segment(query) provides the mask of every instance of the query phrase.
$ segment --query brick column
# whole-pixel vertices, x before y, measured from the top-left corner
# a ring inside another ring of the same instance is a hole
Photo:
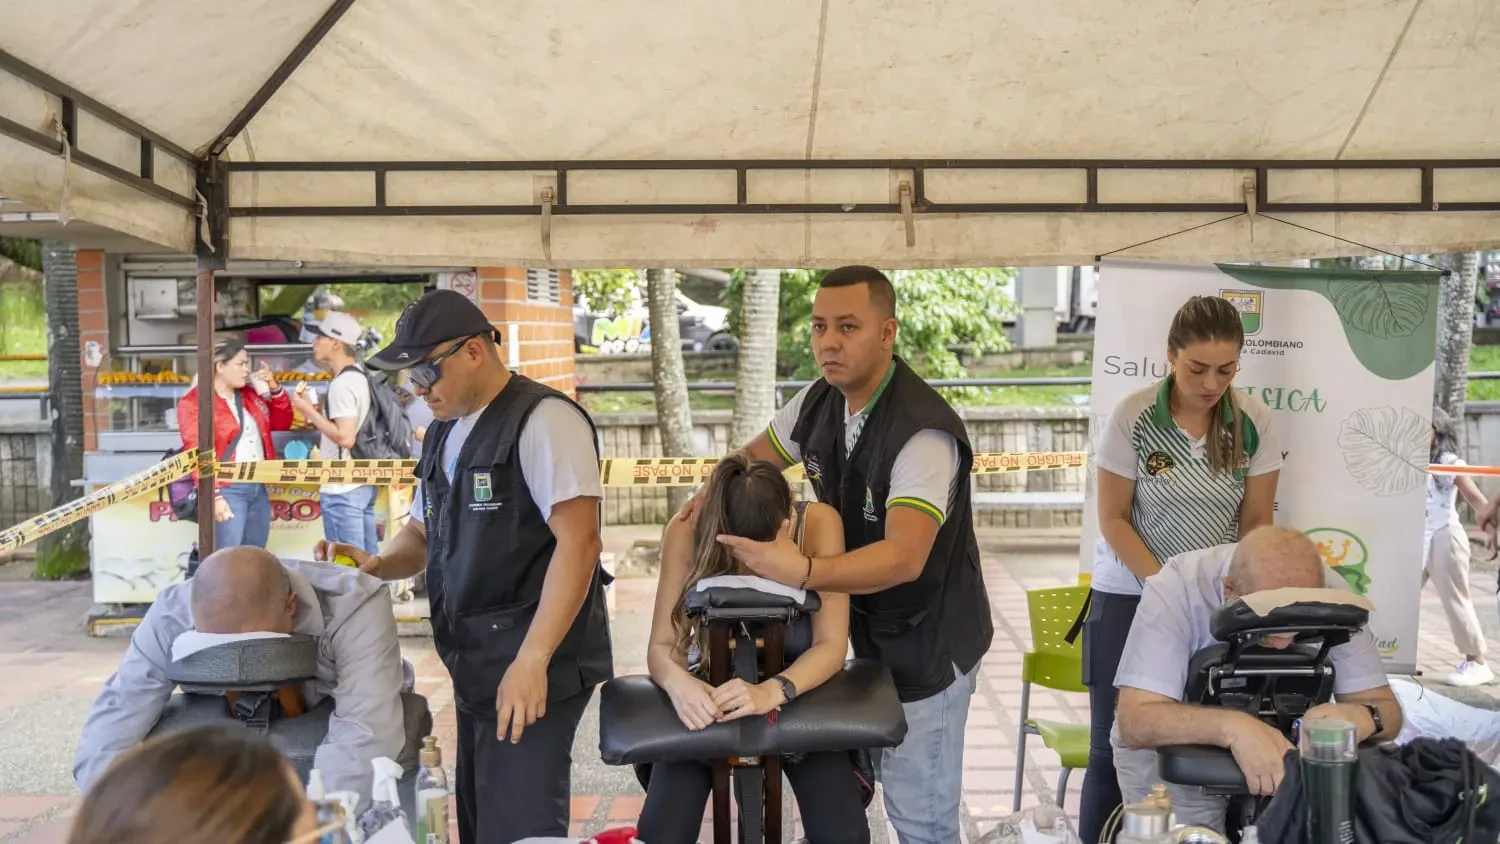
[[[503,361],[510,362],[513,347],[517,351],[520,373],[572,396],[577,384],[574,360],[572,305],[573,301],[571,276],[568,271],[559,271],[556,302],[550,294],[550,283],[538,284],[540,296],[528,296],[527,271],[521,268],[505,267],[483,267],[478,269],[478,297],[484,313],[501,332],[504,342],[500,350]],[[511,323],[516,323],[516,336],[512,336]]]
[[[89,344],[94,342],[102,355],[107,355],[110,348],[105,298],[104,255],[103,250],[78,250],[76,254],[78,298],[79,347],[85,359],[81,364],[81,405],[84,415],[84,451],[95,451],[98,447],[97,435],[100,430],[108,430],[108,402],[101,400],[96,412],[94,393],[97,368],[89,366],[86,361]]]

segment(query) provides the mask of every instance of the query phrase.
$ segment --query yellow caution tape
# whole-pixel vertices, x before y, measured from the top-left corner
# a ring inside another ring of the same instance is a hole
[[[17,548],[116,503],[157,489],[191,472],[212,471],[220,482],[292,484],[411,484],[417,461],[409,459],[264,461],[214,464],[210,454],[186,451],[122,480],[0,532],[0,551]],[[666,486],[696,486],[706,481],[720,458],[607,458],[601,461],[601,482],[607,487]],[[979,475],[1081,467],[1085,464],[1086,452],[1034,452],[975,454],[973,474]],[[806,479],[800,464],[789,469],[786,476],[794,483]]]
[[[159,488],[197,469],[198,455],[197,451],[187,451],[115,483],[0,532],[0,549],[7,550],[21,547],[49,533],[76,522],[117,502],[124,501]]]

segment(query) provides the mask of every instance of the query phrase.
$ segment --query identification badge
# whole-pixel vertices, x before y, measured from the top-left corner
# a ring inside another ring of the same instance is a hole
[[[473,476],[473,499],[477,502],[487,502],[491,500],[493,496],[493,491],[491,479],[491,474],[488,472],[476,472]]]

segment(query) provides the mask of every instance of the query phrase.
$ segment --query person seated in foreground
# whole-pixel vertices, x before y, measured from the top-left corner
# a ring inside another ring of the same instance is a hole
[[[786,534],[809,556],[827,556],[843,553],[843,525],[837,512],[824,504],[793,504],[789,483],[772,464],[731,455],[718,463],[709,481],[703,506],[686,522],[680,513],[666,526],[661,547],[661,564],[648,650],[649,675],[667,692],[678,716],[689,729],[700,730],[716,722],[762,716],[796,695],[807,694],[841,670],[848,648],[849,596],[820,592],[821,610],[792,623],[786,631],[785,648],[790,665],[778,675],[754,686],[736,677],[716,688],[707,684],[707,639],[685,612],[683,599],[701,580],[726,575],[746,575],[717,537],[727,534],[767,541]],[[849,752],[823,752],[789,760],[784,768],[800,807],[807,838],[813,844],[869,841],[868,823]],[[637,837],[651,844],[686,844],[697,841],[712,783],[711,760],[653,764]]]
[[[76,784],[86,794],[116,756],[143,741],[160,719],[176,685],[166,677],[176,649],[262,634],[305,634],[319,638],[316,680],[301,690],[309,710],[329,696],[336,701],[324,741],[315,754],[314,766],[322,771],[328,791],[354,790],[367,800],[371,787],[371,761],[378,757],[397,758],[405,742],[401,691],[408,688],[388,588],[378,579],[337,564],[280,560],[260,547],[238,546],[217,550],[202,561],[193,579],[161,590],[139,625],[115,674],[106,681],[85,723],[73,767]]]
[[[1154,748],[1180,744],[1206,744],[1230,749],[1254,794],[1274,794],[1283,776],[1283,755],[1293,747],[1277,729],[1241,711],[1183,703],[1190,661],[1196,652],[1217,642],[1210,631],[1214,612],[1238,597],[1260,591],[1282,588],[1336,588],[1348,591],[1347,583],[1324,565],[1313,543],[1297,530],[1268,526],[1251,531],[1238,542],[1176,556],[1147,580],[1115,680],[1120,699],[1112,739],[1120,788],[1126,804],[1141,801],[1158,780]],[[1390,687],[1371,632],[1367,628],[1329,653],[1335,671],[1334,702],[1310,708],[1304,718],[1333,717],[1355,724],[1358,741],[1395,738],[1402,729],[1402,711]],[[1203,795],[1198,789],[1169,787],[1178,822],[1224,829],[1227,798]],[[1294,634],[1263,636],[1260,645],[1283,650],[1293,644]],[[1378,710],[1381,728],[1378,732],[1372,708]]]
[[[266,741],[234,726],[204,726],[172,732],[152,739],[120,755],[99,778],[78,811],[67,840],[71,844],[312,844],[318,833],[315,813],[291,764]]]

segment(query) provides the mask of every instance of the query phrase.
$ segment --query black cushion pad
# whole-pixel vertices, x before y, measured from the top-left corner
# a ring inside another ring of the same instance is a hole
[[[821,608],[821,600],[817,592],[805,591],[804,601],[799,602],[790,596],[749,588],[722,586],[714,586],[703,589],[694,589],[684,595],[683,602],[685,610],[691,614],[709,610],[772,610],[795,608],[804,613],[813,613]]]
[[[243,690],[249,688],[274,688],[285,683],[307,680],[316,676],[318,651],[316,638],[301,633],[286,638],[254,639],[230,642],[203,649],[169,665],[167,671],[168,679],[189,689],[214,690]]]
[[[1264,616],[1259,615],[1241,600],[1237,599],[1222,607],[1213,615],[1210,631],[1217,640],[1226,641],[1233,635],[1257,630],[1282,627],[1310,627],[1350,631],[1362,629],[1368,622],[1369,614],[1365,609],[1347,604],[1297,603],[1276,608]]]
[[[907,727],[890,670],[874,660],[853,660],[826,683],[803,694],[780,710],[773,725],[767,716],[743,718],[714,724],[701,731],[690,731],[677,716],[668,696],[648,675],[619,676],[602,686],[600,710],[600,751],[604,763],[615,765],[893,747],[904,739]]]
[[[1188,744],[1159,747],[1157,751],[1157,772],[1163,782],[1179,785],[1204,787],[1237,793],[1248,793],[1249,789],[1241,770],[1228,749],[1207,745]]]

